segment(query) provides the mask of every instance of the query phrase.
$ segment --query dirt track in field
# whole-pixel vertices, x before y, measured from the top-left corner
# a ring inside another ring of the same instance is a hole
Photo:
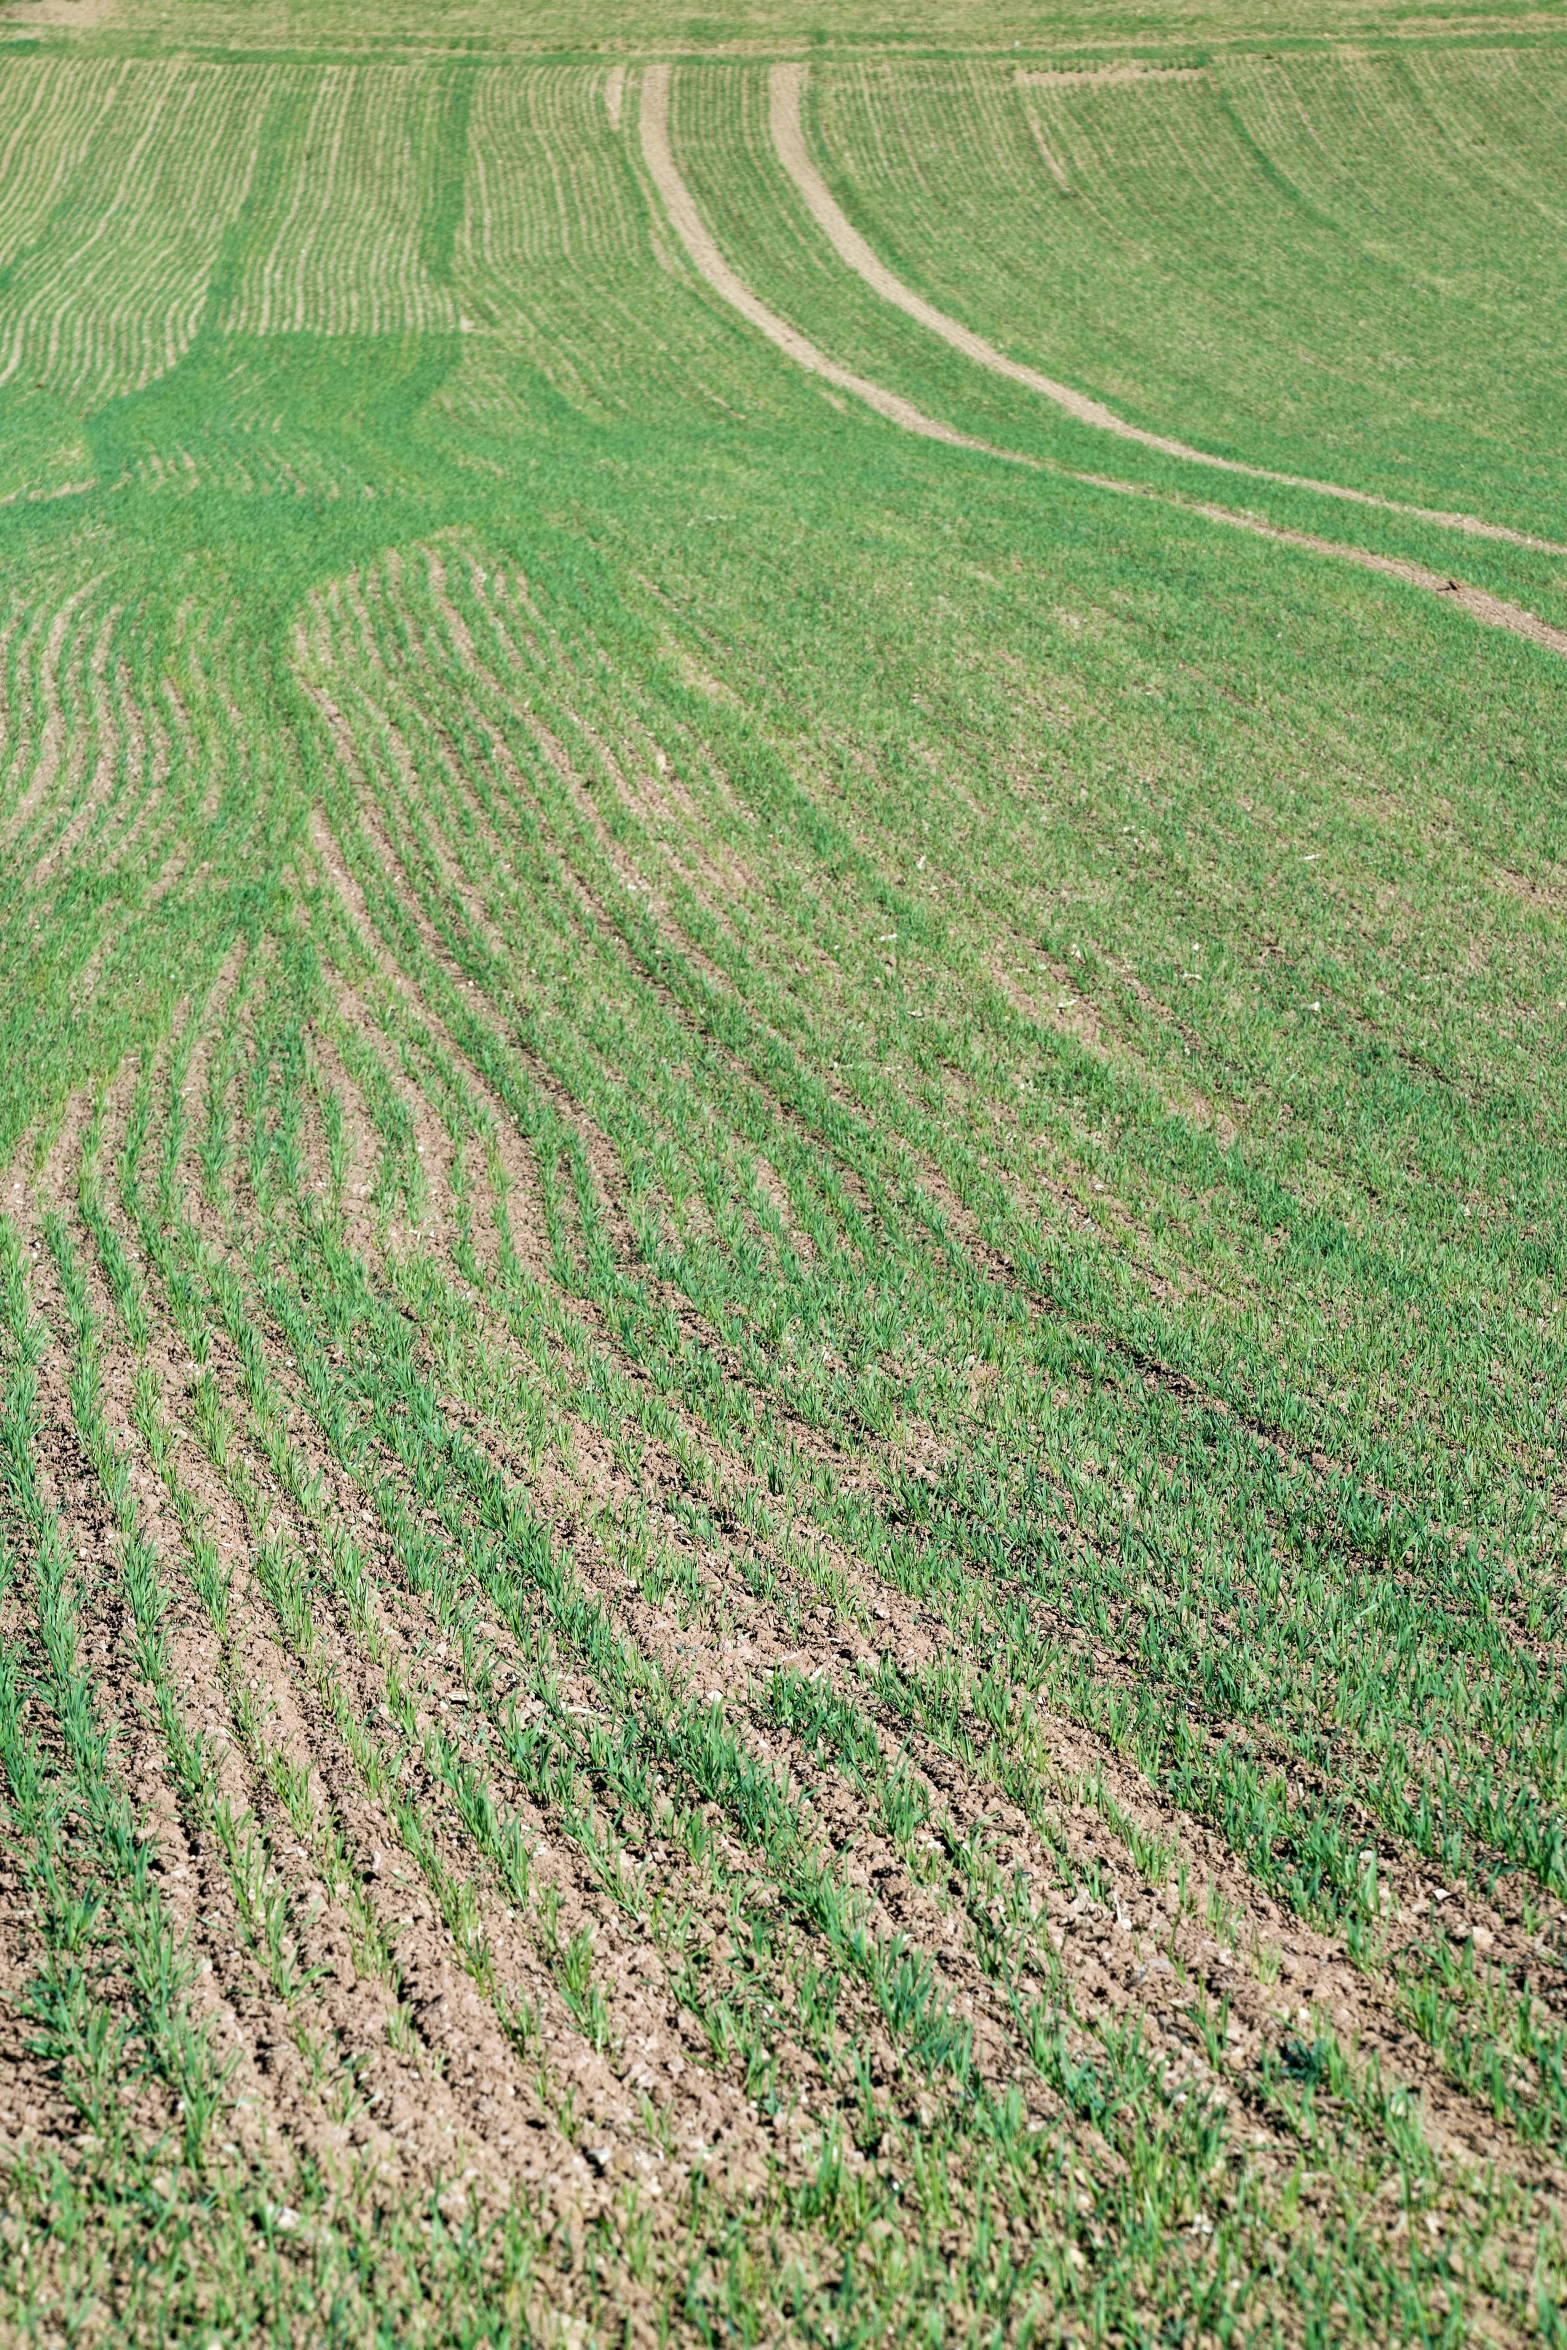
[[[1416,507],[1340,484],[1285,474],[1207,452],[1173,438],[1136,427],[1100,402],[1012,358],[904,285],[854,227],[836,202],[809,151],[801,110],[807,69],[801,62],[775,63],[770,72],[770,123],[776,150],[811,215],[843,262],[879,295],[974,362],[1033,391],[1083,423],[1180,460],[1393,513],[1472,536],[1561,555],[1567,547],[1471,516]],[[1119,68],[1107,78],[1150,78]]]
[[[641,80],[640,111],[643,153],[650,174],[690,260],[703,279],[780,350],[806,371],[851,394],[901,429],[955,446],[999,453],[928,416],[903,398],[838,365],[760,300],[729,266],[702,218],[676,164],[669,138],[670,65],[659,63],[645,68]]]
[[[960,434],[886,389],[838,365],[757,297],[725,260],[679,171],[669,137],[670,66],[661,63],[644,70],[641,97],[642,142],[646,164],[692,264],[715,291],[796,364],[861,400],[885,419],[911,433],[1034,470],[1049,472],[1118,495],[1148,498],[1219,524],[1390,577],[1454,602],[1471,617],[1567,658],[1567,634],[1505,599],[1417,564],[1278,526],[1256,515],[1167,496],[1141,485],[1075,470]],[[1234,472],[1409,514],[1482,536],[1540,548],[1550,545],[1476,520],[1400,507],[1362,493],[1264,472],[1130,427],[1102,406],[1015,363],[916,296],[885,269],[836,205],[806,151],[799,109],[805,68],[790,64],[771,69],[772,121],[779,152],[811,210],[845,260],[882,295],[979,363],[1043,393],[1083,421],[1172,455]]]

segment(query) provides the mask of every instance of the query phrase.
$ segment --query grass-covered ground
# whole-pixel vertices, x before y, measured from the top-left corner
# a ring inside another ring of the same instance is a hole
[[[1554,17],[1382,18],[778,7],[677,24],[581,12],[11,1],[0,38],[0,2329],[7,2343],[1557,2343],[1567,2116],[1567,1413],[1567,521],[1560,476],[1567,61]],[[844,257],[777,144],[775,63],[805,64],[799,120],[820,183],[913,309]]]

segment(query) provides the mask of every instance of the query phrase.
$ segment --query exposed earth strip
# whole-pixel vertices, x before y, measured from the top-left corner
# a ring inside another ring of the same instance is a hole
[[[669,136],[670,65],[658,62],[645,70],[641,99],[641,129],[645,161],[671,220],[699,274],[770,341],[803,368],[861,399],[877,413],[908,431],[958,446],[981,450],[988,446],[926,416],[908,401],[832,361],[762,302],[728,265],[676,167]]]
[[[806,69],[799,61],[774,63],[770,73],[770,122],[776,152],[810,213],[842,261],[883,298],[975,362],[1038,393],[1081,422],[1172,457],[1224,471],[1402,515],[1473,536],[1557,554],[1567,553],[1567,547],[1472,516],[1420,507],[1341,484],[1287,474],[1209,452],[1131,424],[1102,403],[1015,360],[903,284],[842,212],[808,150],[801,111]]]
[[[1500,628],[1567,658],[1567,633],[1508,601],[1421,565],[1272,524],[1258,515],[1168,496],[1139,484],[1079,471],[979,440],[930,417],[900,396],[838,365],[756,296],[725,260],[678,169],[669,136],[670,65],[662,62],[646,68],[639,105],[643,153],[652,180],[693,265],[704,280],[794,363],[858,398],[890,422],[918,435],[1120,495],[1145,498],[1312,553],[1332,557],[1451,600],[1483,624]],[[806,157],[798,112],[802,68],[775,67],[772,80],[774,133],[791,171],[788,123],[803,167],[815,177],[821,200],[871,266],[881,268],[837,208]],[[1081,396],[1032,376],[887,277],[894,299],[983,362],[1030,381],[1053,397],[1079,403]],[[1136,431],[1090,401],[1081,404],[1097,413],[1088,418],[1145,443],[1193,458],[1201,454]],[[1458,517],[1424,516],[1429,520],[1456,522],[1480,535],[1515,539],[1518,535]],[[1284,480],[1218,459],[1201,460],[1263,478]],[[1367,504],[1385,503],[1348,490],[1334,493]]]

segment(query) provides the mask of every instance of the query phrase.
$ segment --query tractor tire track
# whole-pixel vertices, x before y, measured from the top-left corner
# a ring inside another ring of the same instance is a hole
[[[1345,485],[1291,475],[1213,453],[1133,425],[1100,402],[1013,359],[903,284],[843,214],[810,154],[800,111],[807,69],[800,61],[774,64],[769,79],[771,133],[778,156],[809,211],[841,260],[879,295],[973,361],[1043,396],[1082,423],[1183,461],[1396,514],[1475,537],[1559,555],[1567,552],[1565,546],[1469,515],[1419,507]]]
[[[1079,471],[961,434],[886,389],[839,366],[758,298],[725,261],[677,167],[669,137],[670,66],[659,63],[644,72],[640,108],[643,150],[649,173],[693,265],[706,282],[794,363],[857,397],[885,419],[912,433],[1116,495],[1135,497],[1387,576],[1455,602],[1472,617],[1567,658],[1567,635],[1519,606],[1423,566],[1276,525],[1254,514],[1174,497],[1135,483]],[[884,275],[901,305],[972,355],[1067,402],[1082,398],[1021,369]],[[1251,476],[1322,491],[1329,485],[1300,482],[1201,453],[1138,431],[1089,401],[1087,419],[1158,449]],[[1519,539],[1518,534],[1467,519],[1425,514],[1420,517],[1543,549],[1549,542]],[[798,134],[799,68],[777,68],[774,75],[794,73],[794,81],[774,81],[776,130],[779,88],[793,92],[793,121]],[[875,261],[818,180],[821,197],[870,265]],[[1375,506],[1387,503],[1352,490],[1328,492]]]

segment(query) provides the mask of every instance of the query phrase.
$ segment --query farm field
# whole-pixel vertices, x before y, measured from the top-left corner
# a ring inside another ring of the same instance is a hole
[[[1567,2337],[1567,504],[1562,483],[1567,54],[1556,17],[1195,8],[1094,20],[1005,7],[747,7],[678,25],[584,12],[11,0],[0,17],[0,2343],[1555,2344]]]

